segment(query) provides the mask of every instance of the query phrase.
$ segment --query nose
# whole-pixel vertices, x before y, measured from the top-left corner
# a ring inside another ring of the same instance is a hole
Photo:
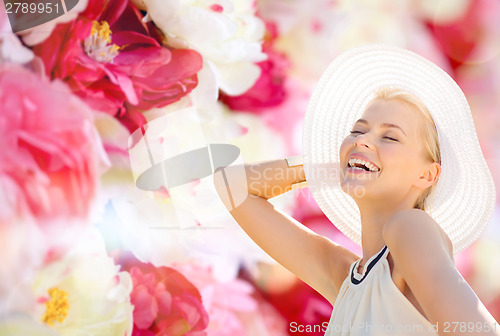
[[[366,135],[366,133],[364,134],[357,135],[354,141],[354,147],[357,147],[364,146],[370,149],[372,148],[372,145],[370,141]]]

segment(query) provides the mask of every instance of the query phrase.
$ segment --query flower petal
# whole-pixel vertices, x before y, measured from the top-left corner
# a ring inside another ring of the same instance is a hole
[[[153,323],[157,316],[159,310],[157,302],[153,295],[150,294],[147,288],[144,285],[140,284],[134,288],[131,295],[131,301],[134,306],[133,316],[134,318],[134,323],[138,328],[143,329],[148,329]]]

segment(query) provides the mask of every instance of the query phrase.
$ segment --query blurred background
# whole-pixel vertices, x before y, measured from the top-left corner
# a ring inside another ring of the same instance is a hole
[[[500,3],[496,0],[313,0],[128,1],[80,0],[75,8],[51,22],[16,34],[11,30],[5,7],[0,9],[0,130],[0,242],[2,246],[0,278],[0,335],[74,335],[83,330],[89,335],[323,335],[333,307],[327,301],[268,256],[245,235],[216,195],[210,175],[175,188],[141,189],[135,185],[140,175],[166,158],[213,143],[232,144],[241,149],[236,163],[276,159],[302,154],[302,123],[310,94],[323,71],[339,53],[362,43],[386,42],[412,50],[439,65],[458,83],[469,101],[479,141],[496,185],[497,203],[491,222],[475,243],[454,257],[458,270],[498,322],[500,317],[500,131]],[[276,207],[308,227],[362,256],[361,248],[339,232],[318,207],[307,188],[291,191],[270,200]]]

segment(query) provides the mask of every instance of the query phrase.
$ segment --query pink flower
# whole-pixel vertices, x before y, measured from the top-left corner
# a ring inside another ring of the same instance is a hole
[[[188,263],[177,263],[172,265],[185,276],[187,276],[200,291],[205,306],[210,317],[210,321],[206,330],[209,335],[225,336],[234,335],[246,335],[243,315],[256,315],[259,307],[256,299],[252,296],[256,289],[248,282],[240,279],[236,279],[222,282],[215,279],[210,268],[200,264]]]
[[[284,87],[284,83],[286,78],[286,70],[291,66],[285,55],[276,51],[273,46],[274,42],[278,35],[276,25],[270,22],[266,22],[267,33],[265,41],[263,45],[263,50],[269,57],[265,60],[257,63],[261,70],[261,75],[251,88],[241,95],[233,96],[220,92],[220,100],[233,110],[238,110],[252,112],[260,112],[267,108],[279,105],[283,102],[286,97],[286,92]]]
[[[156,267],[149,263],[143,263],[130,256],[122,256],[119,262],[129,271],[133,281],[133,289],[131,295],[131,301],[134,306],[134,323],[133,336],[179,336],[183,335],[192,336],[198,336],[207,335],[204,330],[207,326],[209,317],[202,303],[201,295],[196,287],[178,271],[170,267]]]
[[[103,149],[92,122],[92,114],[88,107],[70,92],[68,87],[60,81],[49,82],[41,79],[33,73],[17,65],[0,65],[0,149],[0,223],[6,223],[34,218],[40,223],[87,217],[90,205],[95,193],[99,155],[103,155]]]
[[[223,281],[217,280],[213,274],[212,267],[208,267],[198,263],[176,263],[172,265],[195,284],[200,291],[204,304],[208,311],[210,317],[210,321],[206,330],[209,336],[230,336],[234,335],[243,336],[249,335],[272,336],[288,335],[286,322],[277,310],[260,295],[251,282],[240,278]]]
[[[47,73],[51,78],[60,78],[68,82],[74,92],[81,97],[93,108],[118,117],[132,131],[143,125],[146,121],[141,112],[152,108],[164,106],[180,99],[197,86],[197,72],[202,68],[202,57],[195,50],[181,49],[170,49],[162,47],[160,43],[164,38],[152,24],[142,23],[142,13],[127,0],[91,0],[86,10],[73,21],[66,24],[60,24],[54,30],[49,39],[33,48],[34,52],[43,59]]]

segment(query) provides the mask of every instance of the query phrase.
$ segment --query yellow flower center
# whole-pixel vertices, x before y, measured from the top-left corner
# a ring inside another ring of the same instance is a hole
[[[105,40],[107,43],[111,43],[111,35],[112,33],[109,27],[109,25],[105,20],[101,25],[98,21],[93,21],[93,25],[91,31],[91,35],[96,35],[100,38]]]
[[[67,296],[67,292],[55,287],[48,290],[50,298],[46,303],[45,301],[46,309],[45,313],[42,318],[42,322],[52,326],[54,325],[54,321],[63,322],[67,315],[69,307]]]
[[[93,59],[99,62],[112,62],[114,58],[118,55],[118,51],[120,47],[114,44],[111,44],[111,38],[112,32],[110,29],[109,25],[105,20],[101,23],[94,21],[93,22],[90,35],[84,42],[84,48],[87,55]]]

